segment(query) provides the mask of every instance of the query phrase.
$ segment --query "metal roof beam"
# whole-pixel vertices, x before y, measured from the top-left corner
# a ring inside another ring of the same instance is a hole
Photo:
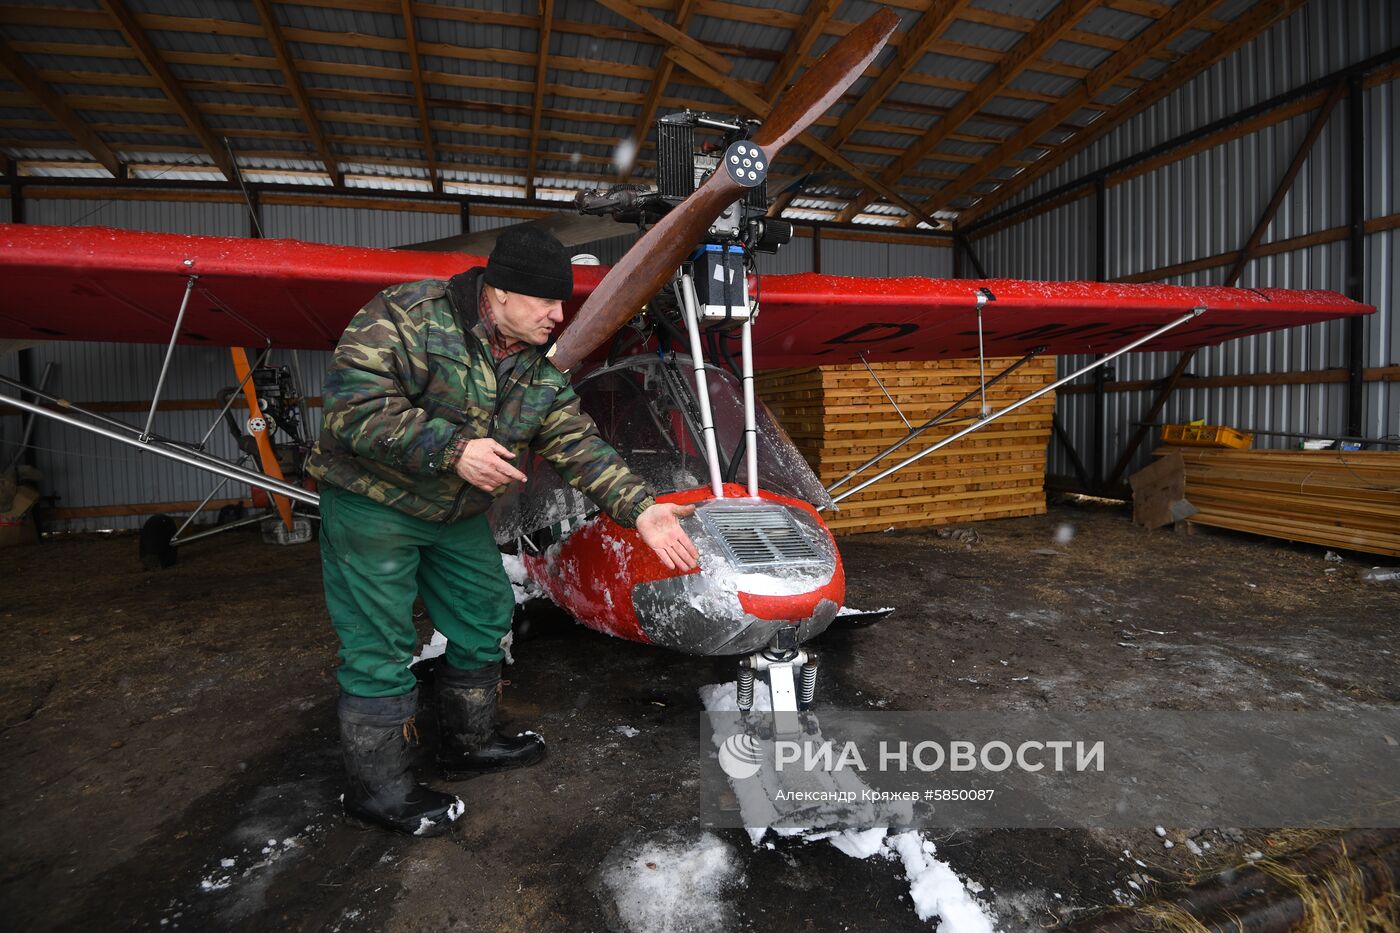
[[[184,90],[123,0],[100,0],[101,4],[114,21],[129,45],[148,72],[157,79],[163,92],[198,139],[213,162],[228,179],[233,180],[236,176],[232,159],[205,125],[199,111]]]
[[[423,73],[420,60],[413,6],[413,0],[401,0],[401,12],[404,23],[407,49],[418,111],[420,131],[428,165],[428,179],[434,190],[441,190],[442,183],[436,158],[429,114],[424,87]]]
[[[1086,14],[1098,4],[1100,0],[1064,0],[1003,56],[998,64],[918,141],[878,176],[885,183],[895,185],[962,125],[1051,47]],[[874,200],[874,193],[867,190],[858,195],[839,216],[844,221],[849,221]]]
[[[118,158],[80,116],[70,108],[61,95],[46,83],[31,66],[0,37],[0,70],[6,71],[45,111],[49,113],[76,142],[116,178],[124,178],[125,172]]]
[[[293,98],[301,115],[304,125],[334,187],[343,187],[343,178],[297,70],[269,0],[252,0],[263,25],[266,40],[272,47],[279,66],[286,82],[287,89]]]

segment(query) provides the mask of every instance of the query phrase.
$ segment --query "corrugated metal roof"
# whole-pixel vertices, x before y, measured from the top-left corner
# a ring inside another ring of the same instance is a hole
[[[1098,67],[1115,53],[1099,47],[1068,40],[1060,40],[1048,49],[1043,57],[1048,60],[1078,67],[1092,69]]]
[[[1127,40],[1136,36],[1152,24],[1153,20],[1147,17],[1117,10],[1104,6],[1098,6],[1079,19],[1076,29],[1083,32],[1120,39]]]
[[[1061,97],[1065,96],[1083,84],[1077,79],[1040,72],[1026,71],[1015,77],[1006,87]]]
[[[264,39],[249,36],[218,34],[214,32],[159,30],[148,30],[145,34],[154,46],[163,51],[199,53],[207,54],[270,57],[273,51]]]
[[[783,28],[756,23],[740,23],[705,15],[692,16],[687,33],[701,42],[709,45],[720,44],[782,52],[792,40],[792,31]]]
[[[116,30],[62,27],[36,26],[20,23],[5,25],[3,34],[12,42],[59,42],[77,45],[89,45],[125,47],[126,43],[121,33]]]
[[[662,58],[661,46],[593,36],[581,33],[561,32],[556,30],[551,33],[551,43],[550,56],[619,64],[654,69]]]
[[[995,66],[990,63],[933,52],[924,54],[917,67],[918,72],[952,80],[978,82],[991,73]]]
[[[351,3],[344,8],[318,0],[312,3],[274,3],[274,12],[337,154],[371,162],[382,137],[381,159],[424,159],[403,18],[396,3]],[[493,0],[419,7],[415,22],[435,138],[445,146],[489,146],[509,162],[522,162],[534,93],[538,37],[535,4],[503,6]],[[148,34],[155,46],[182,59],[170,65],[199,106],[243,112],[205,115],[217,132],[287,134],[295,138],[240,136],[240,150],[310,151],[310,142],[254,7],[241,0],[129,0],[137,13],[168,17]],[[546,110],[619,117],[621,121],[545,117],[540,129],[570,140],[542,140],[539,154],[560,173],[598,174],[615,140],[629,133],[666,43],[591,0],[559,0],[555,8],[546,82],[559,87],[544,100]],[[725,56],[732,65],[729,77],[761,89],[790,49],[813,0],[730,0],[701,7],[684,31]],[[43,43],[60,54],[23,52],[32,64],[47,71],[143,75],[144,69],[116,29],[91,28],[103,20],[86,14],[66,19],[82,28],[30,25],[34,13],[7,15],[0,9],[0,33],[10,42]],[[958,17],[942,34],[938,51],[921,57],[918,73],[974,86],[993,71],[985,56],[1010,48],[1024,37],[1020,31]],[[112,111],[85,103],[79,112],[97,124],[170,125],[178,136],[139,131],[112,135],[113,143],[198,146],[159,89],[59,81],[55,89],[73,98],[123,97],[168,112]],[[874,122],[911,128],[909,136],[884,129],[858,130],[852,143],[893,149],[908,147],[939,118],[916,108],[948,109],[966,98],[963,91],[904,81],[875,109]],[[657,113],[688,106],[719,114],[743,112],[727,95],[677,67]],[[1136,35],[1152,21],[1147,16],[1102,6],[1081,17],[1076,29],[1121,41]],[[1011,89],[1058,97],[1079,87],[1078,79],[1031,66],[1012,82]],[[999,13],[1028,24],[1056,9],[1056,0],[977,0],[968,10]],[[828,113],[828,121],[839,120],[898,54],[891,45]],[[1047,58],[1091,69],[1111,53],[1093,45],[1061,41]],[[1045,104],[1001,95],[984,106],[984,113],[1028,121],[1043,111]],[[954,132],[1003,139],[1016,132],[1015,124],[974,117]],[[834,18],[840,24],[856,24],[879,8],[873,0],[845,0]],[[47,119],[17,100],[0,118],[33,122]],[[1228,0],[1213,15],[1225,22],[1251,7],[1254,0]],[[954,139],[944,153],[985,154],[991,147]],[[861,165],[877,170],[890,161],[888,154],[851,152]],[[1173,50],[1191,49],[1208,35],[1196,29],[1175,39]],[[906,33],[925,14],[901,7],[899,30]],[[778,163],[792,169],[809,157],[795,145]],[[837,40],[833,32],[816,37],[811,53],[819,54]],[[935,152],[931,163],[953,175],[967,166],[938,159]],[[1134,74],[1151,78],[1165,65],[1144,61]],[[82,56],[83,45],[114,49],[117,55]],[[64,1],[67,8],[99,9],[94,0]],[[669,9],[646,7],[660,21],[674,21]],[[1127,92],[1119,87],[1099,99],[1113,104]],[[979,49],[965,57],[956,54],[956,43]],[[813,129],[817,136],[829,139],[830,125]],[[487,127],[509,128],[514,135],[495,135]]]
[[[1020,32],[989,25],[959,20],[950,25],[940,36],[943,40],[963,43],[974,46],[999,51],[1007,51],[1017,44],[1024,35]]]
[[[366,66],[397,70],[405,70],[411,68],[406,53],[368,48],[288,41],[289,50],[294,59],[300,59],[354,66]],[[440,68],[435,70],[448,70]]]
[[[1167,45],[1174,52],[1184,55],[1197,48],[1210,38],[1212,34],[1205,31],[1192,29],[1186,31]]]
[[[100,0],[65,0],[65,7],[82,10],[97,11],[102,11]],[[52,5],[51,0],[7,0],[8,5],[25,8],[33,8],[48,7]]]
[[[257,14],[251,5],[233,0],[126,0],[126,4],[131,11],[140,14],[145,13],[176,17],[205,18],[250,23],[258,22]],[[67,0],[63,0],[65,6],[72,6]]]
[[[906,83],[900,86],[897,97],[900,100],[915,104],[946,108],[952,107],[965,96],[965,92],[953,90]]]
[[[875,108],[870,117],[871,122],[877,122],[902,125],[910,127],[912,131],[922,133],[934,124],[939,118],[934,114],[888,106]]]
[[[405,34],[402,16],[395,13],[380,13],[293,3],[274,3],[273,7],[281,27],[337,33],[358,33],[363,35],[403,39]],[[192,5],[197,6],[203,0],[193,0]],[[420,21],[426,25],[428,21],[419,16]]]

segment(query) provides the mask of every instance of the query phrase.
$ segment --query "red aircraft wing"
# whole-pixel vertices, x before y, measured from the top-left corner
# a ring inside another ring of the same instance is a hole
[[[981,297],[984,347],[987,356],[1018,356],[1043,345],[1050,354],[1109,352],[1199,307],[1208,311],[1143,346],[1143,350],[1188,350],[1242,336],[1371,312],[1375,309],[1331,291],[1177,286],[1150,284],[908,278],[873,279],[805,274],[761,278],[761,309],[753,334],[756,366],[777,367],[853,362],[862,354],[868,361],[915,360],[976,357],[979,351],[977,309]]]
[[[89,227],[0,225],[0,338],[168,342],[189,276],[198,275],[181,332],[181,342],[221,346],[256,345],[265,337],[282,348],[330,349],[355,310],[390,283],[445,277],[485,262],[483,257],[311,244],[297,241],[173,235]],[[1156,340],[1145,349],[1179,349],[1375,310],[1333,292],[1002,280],[874,279],[803,274],[764,276],[761,281],[761,312],[755,332],[755,362],[760,368],[851,362],[863,353],[868,360],[958,358],[978,355],[976,308],[982,294],[985,349],[992,356],[1018,355],[1043,344],[1051,354],[1109,351],[1196,307],[1209,312]],[[577,267],[571,313],[603,278],[605,268]]]

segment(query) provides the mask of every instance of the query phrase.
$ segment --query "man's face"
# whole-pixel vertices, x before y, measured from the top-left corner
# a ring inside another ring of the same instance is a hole
[[[563,302],[556,299],[548,299],[492,288],[494,314],[498,331],[507,338],[538,346],[547,343],[554,328],[563,321]]]

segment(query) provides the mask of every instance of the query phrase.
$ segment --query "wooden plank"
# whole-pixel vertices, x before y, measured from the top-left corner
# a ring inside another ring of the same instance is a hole
[[[200,113],[142,27],[123,0],[98,0],[111,17],[136,56],[151,75],[156,78],[170,103],[205,147],[206,153],[229,181],[236,179],[236,170],[228,153],[206,126]]]
[[[969,0],[935,0],[904,34],[904,39],[897,49],[894,61],[880,68],[874,81],[856,102],[847,107],[834,131],[828,134],[825,141],[833,148],[856,149],[848,143],[851,136],[863,128],[863,124],[901,82],[922,83],[916,79],[929,78],[938,80],[938,76],[918,75],[915,70],[932,42],[955,21]],[[788,193],[778,197],[768,214],[778,218],[796,194]],[[804,176],[822,166],[820,158],[812,154],[797,174]],[[838,221],[849,222],[857,212],[838,214]],[[901,156],[901,150],[893,149],[886,154],[896,157]],[[893,183],[882,175],[880,180],[887,185]],[[962,91],[974,86],[968,84]]]
[[[1215,32],[1212,36],[1106,114],[1070,139],[1063,142],[1048,156],[1038,161],[1035,166],[1002,183],[992,192],[984,196],[960,218],[960,223],[969,223],[1004,202],[1108,132],[1182,86],[1216,62],[1231,54],[1278,21],[1300,7],[1307,0],[1279,0],[1258,3]]]
[[[537,43],[537,52],[535,66],[535,89],[532,105],[525,179],[525,197],[532,200],[536,197],[536,175],[538,163],[540,134],[552,25],[554,14],[554,0],[541,0],[542,4]]]
[[[998,60],[995,67],[939,121],[880,174],[881,181],[896,184],[965,122],[976,114],[993,98],[1004,92],[1009,84],[1060,39],[1080,19],[1098,4],[1098,0],[1064,0]],[[863,189],[838,215],[839,220],[850,221],[874,199],[874,193]]]
[[[0,69],[8,73],[72,138],[116,179],[126,175],[118,158],[97,134],[39,74],[0,35]]]
[[[841,503],[840,511],[829,516],[831,528],[846,532],[920,526],[1044,512],[1043,478],[1054,396],[1048,395],[964,439],[932,454]],[[758,389],[824,484],[833,483],[906,434],[905,423],[897,418],[863,365],[777,370],[758,374]],[[882,363],[871,367],[903,412],[917,423],[941,411],[979,383],[979,369],[975,360]],[[1054,359],[1034,361],[988,393],[994,407],[1050,383],[1055,377]],[[883,465],[924,448],[967,424],[963,421],[932,428]],[[1013,361],[988,361],[994,371]]]
[[[431,118],[425,92],[425,87],[412,0],[401,0],[401,11],[416,103],[420,135],[428,166],[428,180],[433,190],[441,190],[441,175],[437,163],[431,125]]]
[[[664,89],[671,81],[675,65],[673,61],[662,55],[655,67],[655,71],[650,81],[649,89],[641,106],[630,136],[636,148],[635,152],[639,153],[649,136]],[[694,0],[681,0],[675,19],[676,28],[683,31],[687,28],[695,6]],[[621,181],[628,181],[639,162],[635,156],[622,170]]]
[[[1112,86],[1158,50],[1193,26],[1195,22],[1219,4],[1220,0],[1181,0],[1168,15],[1152,23],[1090,73],[1081,84],[1035,118],[1024,128],[986,156],[977,167],[966,172],[921,206],[931,212],[949,207],[954,200],[973,191],[974,187],[986,180],[1009,159],[1015,158],[1027,145],[1040,139],[1056,125]],[[1033,168],[1019,174],[1029,174],[1038,171]],[[981,201],[991,200],[984,196]]]
[[[301,115],[302,122],[324,166],[333,187],[339,188],[343,186],[343,178],[309,98],[272,8],[271,0],[253,0],[254,6],[261,21],[266,35],[266,39],[272,47],[285,81],[287,90],[293,98]]]
[[[1186,497],[1201,510],[1192,522],[1286,539],[1400,556],[1400,452],[1182,449],[1173,453],[1185,463]]]
[[[781,61],[775,66],[764,86],[763,97],[768,100],[774,100],[791,82],[798,68],[808,61],[808,56],[814,44],[826,30],[827,25],[841,4],[841,0],[811,0],[800,20],[791,27],[794,40],[789,46]]]

